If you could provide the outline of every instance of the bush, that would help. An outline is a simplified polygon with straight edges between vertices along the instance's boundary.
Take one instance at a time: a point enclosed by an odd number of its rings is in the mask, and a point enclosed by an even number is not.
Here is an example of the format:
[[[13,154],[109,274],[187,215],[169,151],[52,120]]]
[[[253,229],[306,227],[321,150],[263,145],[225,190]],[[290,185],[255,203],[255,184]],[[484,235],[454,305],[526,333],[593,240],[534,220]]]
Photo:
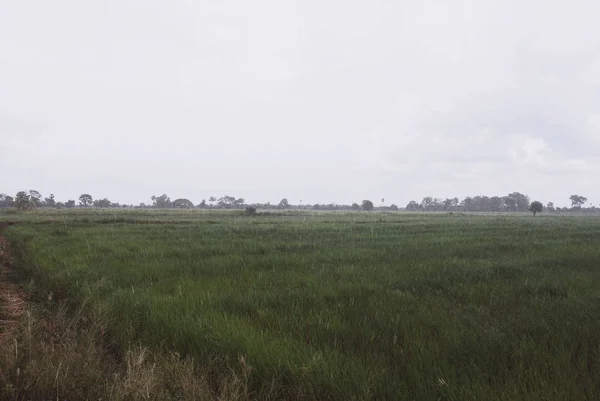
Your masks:
[[[247,206],[245,210],[245,214],[253,216],[254,215],[256,215],[257,211],[256,207],[252,206]]]

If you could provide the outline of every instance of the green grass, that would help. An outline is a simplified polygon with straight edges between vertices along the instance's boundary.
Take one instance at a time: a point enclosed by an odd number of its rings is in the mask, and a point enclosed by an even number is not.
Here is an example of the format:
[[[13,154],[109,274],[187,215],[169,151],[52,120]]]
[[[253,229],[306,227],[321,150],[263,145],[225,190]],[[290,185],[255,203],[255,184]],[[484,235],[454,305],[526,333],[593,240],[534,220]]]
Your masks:
[[[322,399],[423,400],[600,400],[600,218],[385,213],[275,213],[248,218],[235,212],[91,211],[37,212],[26,216],[26,223],[8,228],[6,233],[20,253],[20,267],[48,292],[109,311],[109,333],[123,345],[138,340],[148,346],[173,350],[200,362],[222,360],[225,366],[235,366],[242,355],[253,369],[250,385],[256,390],[275,381],[283,386],[303,388],[313,397]]]

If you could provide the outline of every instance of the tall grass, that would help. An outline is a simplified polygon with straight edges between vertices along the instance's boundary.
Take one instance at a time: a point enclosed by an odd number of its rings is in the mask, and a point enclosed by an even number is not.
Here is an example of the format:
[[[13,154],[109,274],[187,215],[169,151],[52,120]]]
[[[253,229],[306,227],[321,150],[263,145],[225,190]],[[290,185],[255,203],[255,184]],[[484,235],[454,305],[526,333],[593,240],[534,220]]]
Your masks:
[[[20,267],[48,293],[77,302],[86,298],[93,307],[109,311],[106,325],[111,337],[123,346],[135,340],[153,348],[171,350],[199,361],[222,361],[224,368],[240,365],[240,356],[251,369],[248,391],[258,394],[274,384],[287,389],[301,388],[307,398],[334,399],[499,400],[600,399],[600,220],[568,217],[559,218],[499,216],[338,213],[242,216],[234,214],[188,212],[156,216],[136,215],[63,216],[52,222],[23,224],[9,228],[7,234],[20,252]]]

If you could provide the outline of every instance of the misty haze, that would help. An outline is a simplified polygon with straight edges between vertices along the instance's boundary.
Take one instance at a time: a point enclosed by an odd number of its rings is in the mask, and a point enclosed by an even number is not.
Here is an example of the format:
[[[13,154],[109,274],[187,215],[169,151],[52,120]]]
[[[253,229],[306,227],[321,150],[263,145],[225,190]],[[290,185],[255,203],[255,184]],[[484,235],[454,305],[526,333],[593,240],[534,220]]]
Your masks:
[[[600,75],[599,2],[589,1],[386,1],[118,1],[7,1],[0,8],[0,400],[41,400],[600,400]]]

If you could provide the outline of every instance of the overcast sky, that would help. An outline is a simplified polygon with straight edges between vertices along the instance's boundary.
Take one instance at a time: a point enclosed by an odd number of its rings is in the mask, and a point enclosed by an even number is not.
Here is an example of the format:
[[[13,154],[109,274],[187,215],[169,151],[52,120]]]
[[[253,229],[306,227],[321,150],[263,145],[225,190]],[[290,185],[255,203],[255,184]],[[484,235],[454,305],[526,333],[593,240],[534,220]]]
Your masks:
[[[0,191],[13,195],[20,189],[37,189],[45,196],[53,192],[58,200],[75,199],[84,192],[126,203],[150,202],[150,196],[166,193],[172,198],[185,197],[196,203],[210,196],[232,195],[253,202],[288,200],[292,203],[349,203],[369,199],[403,206],[412,199],[474,195],[503,195],[518,190],[544,202],[566,205],[571,194],[581,194],[600,205],[600,3],[596,0],[401,1],[315,0],[290,1],[108,0],[2,0],[0,8]]]

